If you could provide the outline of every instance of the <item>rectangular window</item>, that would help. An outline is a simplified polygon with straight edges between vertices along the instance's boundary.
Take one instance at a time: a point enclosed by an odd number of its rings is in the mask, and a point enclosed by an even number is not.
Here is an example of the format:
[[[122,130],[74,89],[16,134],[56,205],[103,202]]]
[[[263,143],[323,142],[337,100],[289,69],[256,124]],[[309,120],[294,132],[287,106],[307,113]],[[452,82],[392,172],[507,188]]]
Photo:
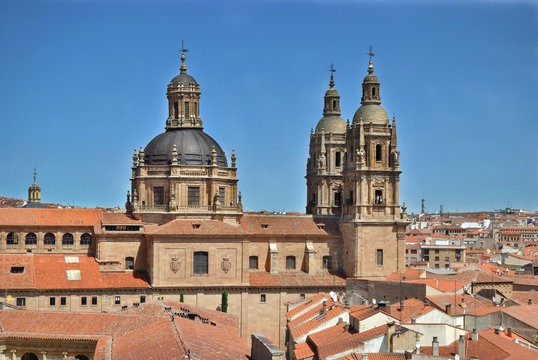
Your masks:
[[[93,296],[92,299],[92,300],[91,304],[93,305],[97,305],[98,301],[98,300],[97,296]]]
[[[193,103],[194,108],[193,115],[196,116],[198,115],[198,105],[195,101],[195,103]]]
[[[180,118],[179,117],[179,110],[178,103],[177,101],[175,102],[174,103],[173,117],[176,119]]]
[[[154,187],[154,205],[164,205],[164,187]]]
[[[16,305],[20,307],[25,307],[26,305],[26,298],[16,298]]]
[[[323,256],[322,261],[322,265],[324,270],[325,269],[330,270],[331,268],[331,257],[329,256]]]
[[[335,192],[334,195],[334,206],[341,206],[341,193],[339,192]]]
[[[450,258],[449,257],[445,257],[445,261],[450,261]]]
[[[435,259],[435,261],[439,261],[439,256],[436,256]]]
[[[55,300],[57,299],[54,297],[50,297],[49,300],[49,305],[51,306],[55,306],[56,302]]]
[[[300,299],[305,299],[305,294],[300,294]]]
[[[199,206],[200,204],[200,187],[188,187],[188,206]]]
[[[381,249],[377,249],[377,253],[376,262],[378,266],[384,265],[383,264],[383,250]]]
[[[435,253],[438,254],[439,254],[439,249],[435,249]]]
[[[249,259],[249,269],[256,270],[258,269],[258,256],[250,256]]]
[[[193,267],[194,274],[208,274],[208,253],[206,252],[195,252],[194,255],[194,269]]]
[[[140,298],[140,303],[145,303],[146,301],[146,297],[145,295],[141,295]]]
[[[295,256],[287,256],[286,259],[286,269],[290,270],[294,270],[296,267],[296,260]]]
[[[120,305],[121,303],[121,297],[119,296],[115,296],[115,305]]]
[[[439,268],[439,264],[437,262],[435,265],[435,268]]]
[[[85,297],[81,297],[81,304],[82,306],[86,306],[87,304],[87,297],[83,296]]]
[[[66,297],[61,297],[60,300],[60,305],[62,306],[66,306]]]
[[[226,206],[225,189],[226,188],[223,187],[219,188],[219,196],[220,202],[222,206]]]
[[[375,190],[375,204],[379,205],[383,204],[383,197],[382,190]]]
[[[190,116],[190,113],[189,102],[185,102],[184,104],[185,108],[185,117],[187,120]]]
[[[24,266],[12,266],[11,269],[11,274],[23,274],[24,272]]]
[[[266,301],[266,294],[261,294],[260,297],[260,301],[261,303],[265,303]]]

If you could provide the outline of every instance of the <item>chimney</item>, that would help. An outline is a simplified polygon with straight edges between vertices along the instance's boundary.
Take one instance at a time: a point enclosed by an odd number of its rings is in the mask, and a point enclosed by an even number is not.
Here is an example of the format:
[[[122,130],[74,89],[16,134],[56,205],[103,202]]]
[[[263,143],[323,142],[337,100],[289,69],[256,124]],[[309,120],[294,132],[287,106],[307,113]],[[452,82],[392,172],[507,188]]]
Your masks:
[[[432,346],[432,355],[435,356],[439,356],[439,346],[438,337],[433,337]]]
[[[367,360],[368,359],[368,355],[365,353],[366,354],[362,354],[361,359],[362,360]]]
[[[528,305],[532,305],[533,304],[533,300],[534,299],[530,298],[528,300]]]
[[[450,315],[454,315],[452,314],[453,310],[452,312],[452,307],[450,303],[446,303],[448,304],[445,304],[445,310],[446,314]]]
[[[494,331],[495,334],[498,335],[499,335],[500,331],[498,328],[495,328]]]
[[[464,296],[462,296],[461,302],[461,306],[464,310],[465,309],[467,305],[466,305]]]
[[[472,340],[474,341],[478,341],[478,333],[476,328],[474,328],[472,332]]]
[[[343,320],[340,316],[338,319],[338,323],[336,324],[340,324],[344,321]]]
[[[402,300],[400,300],[400,312],[403,312],[404,306],[404,301]]]
[[[460,359],[462,359],[466,358],[465,344],[465,340],[464,335],[460,335],[459,337],[459,341],[458,352]]]
[[[512,337],[512,329],[511,327],[507,327],[507,331],[506,334],[508,337]]]
[[[389,352],[392,353],[393,353],[393,341],[391,340],[395,332],[396,328],[395,323],[393,322],[391,322],[387,324],[387,329],[386,333],[387,341],[389,344]]]
[[[345,326],[345,332],[348,332],[350,328],[350,324],[348,323],[346,323]]]

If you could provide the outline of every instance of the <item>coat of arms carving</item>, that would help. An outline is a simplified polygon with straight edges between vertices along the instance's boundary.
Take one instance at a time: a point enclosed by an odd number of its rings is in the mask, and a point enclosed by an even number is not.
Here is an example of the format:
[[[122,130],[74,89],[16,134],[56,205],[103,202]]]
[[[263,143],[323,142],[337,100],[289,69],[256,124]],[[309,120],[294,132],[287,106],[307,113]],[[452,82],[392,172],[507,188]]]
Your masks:
[[[172,272],[176,273],[180,270],[181,264],[179,260],[180,259],[176,257],[172,257],[171,260],[170,264],[170,268],[172,271]]]
[[[230,260],[228,256],[224,257],[221,263],[221,268],[225,273],[229,272],[232,266],[232,265]]]

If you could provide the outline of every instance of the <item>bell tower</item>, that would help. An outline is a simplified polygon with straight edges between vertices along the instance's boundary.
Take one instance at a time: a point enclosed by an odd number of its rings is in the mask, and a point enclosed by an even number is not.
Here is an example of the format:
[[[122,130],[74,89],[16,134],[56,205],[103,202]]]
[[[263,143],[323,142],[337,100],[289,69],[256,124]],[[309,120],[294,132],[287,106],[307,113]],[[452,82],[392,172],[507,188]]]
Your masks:
[[[340,95],[334,87],[334,67],[331,63],[329,89],[325,92],[323,118],[319,120],[315,130],[310,133],[310,155],[307,162],[307,200],[306,213],[320,215],[340,215],[343,203],[343,181],[342,172],[344,168],[346,128],[346,124],[340,116]]]
[[[392,272],[405,270],[405,228],[408,223],[406,220],[405,205],[400,209],[399,200],[399,179],[400,171],[399,153],[397,147],[396,120],[394,116],[391,124],[387,114],[381,106],[380,89],[380,82],[374,74],[372,59],[373,54],[370,47],[368,73],[362,83],[361,105],[354,115],[353,122],[346,130],[346,151],[348,155],[344,166],[343,177],[343,188],[345,199],[342,216],[341,227],[344,237],[344,265],[347,276],[371,277],[386,276]]]

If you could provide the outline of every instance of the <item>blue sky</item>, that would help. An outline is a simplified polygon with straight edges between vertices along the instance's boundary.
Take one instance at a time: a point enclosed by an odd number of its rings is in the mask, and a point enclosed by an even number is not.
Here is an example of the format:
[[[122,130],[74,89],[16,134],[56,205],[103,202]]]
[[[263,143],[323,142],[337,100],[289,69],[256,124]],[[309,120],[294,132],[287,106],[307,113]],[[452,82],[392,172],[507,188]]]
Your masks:
[[[438,210],[441,203],[448,211],[490,209],[508,206],[538,209],[538,118],[538,27],[536,2],[477,1],[473,2],[421,2],[299,1],[221,2],[199,1],[87,1],[0,1],[0,135],[0,196],[25,198],[36,165],[44,201],[89,207],[123,205],[129,184],[132,149],[145,145],[163,130],[167,114],[166,85],[178,72],[180,42],[185,41],[188,71],[201,84],[202,96],[200,108],[206,132],[218,141],[228,156],[235,147],[245,209],[304,211],[306,193],[305,172],[310,130],[322,116],[323,95],[328,86],[330,62],[334,62],[336,87],[341,95],[342,118],[351,118],[360,104],[361,82],[367,71],[369,45],[373,44],[375,72],[381,82],[382,104],[390,115],[396,114],[401,165],[400,201],[405,201],[411,212],[420,210],[420,198],[425,197],[428,211]]]

